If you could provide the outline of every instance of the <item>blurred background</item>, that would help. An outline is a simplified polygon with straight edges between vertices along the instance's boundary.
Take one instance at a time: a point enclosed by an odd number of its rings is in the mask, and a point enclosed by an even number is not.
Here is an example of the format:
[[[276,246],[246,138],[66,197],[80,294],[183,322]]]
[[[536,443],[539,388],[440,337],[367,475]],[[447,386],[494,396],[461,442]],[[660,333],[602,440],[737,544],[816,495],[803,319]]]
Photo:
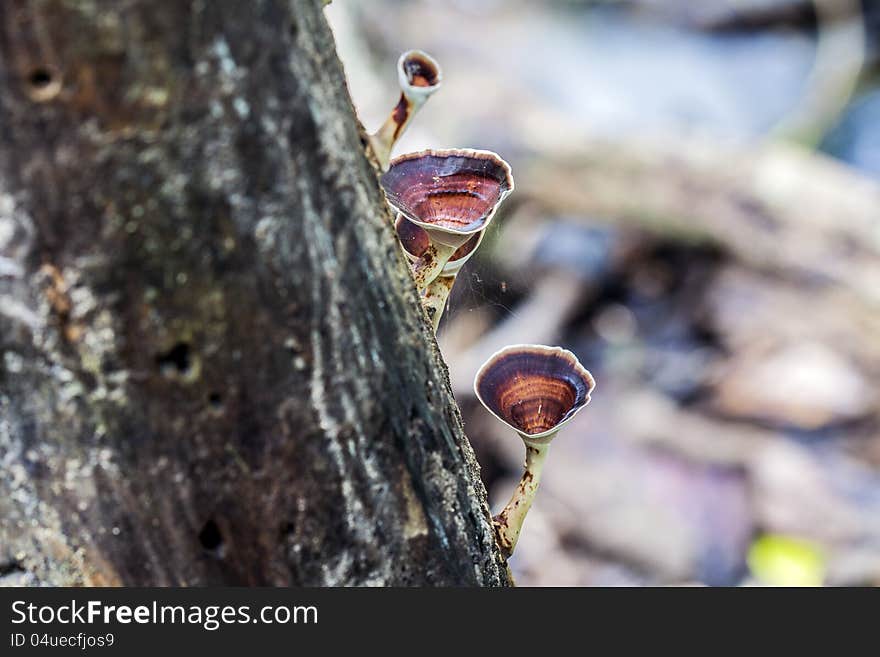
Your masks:
[[[477,255],[458,278],[440,333],[440,342],[495,513],[505,504],[521,472],[523,443],[474,401],[473,375],[487,356],[503,345],[524,342],[559,344],[573,350],[598,379],[592,403],[554,442],[539,494],[511,563],[518,585],[799,584],[880,585],[880,167],[880,0],[628,0],[537,2],[522,0],[336,0],[327,8],[357,111],[368,132],[377,129],[397,100],[395,60],[407,48],[422,48],[440,60],[444,86],[419,113],[394,154],[427,148],[471,147],[494,150],[511,163],[517,187]]]

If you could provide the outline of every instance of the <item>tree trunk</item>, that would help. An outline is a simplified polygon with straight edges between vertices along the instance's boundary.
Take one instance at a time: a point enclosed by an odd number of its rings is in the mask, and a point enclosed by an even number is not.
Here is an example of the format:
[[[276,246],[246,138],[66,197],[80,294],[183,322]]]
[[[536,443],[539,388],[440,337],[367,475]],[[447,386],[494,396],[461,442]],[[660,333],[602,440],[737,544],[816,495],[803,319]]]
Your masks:
[[[0,546],[0,574],[45,584],[204,585],[508,584],[506,569],[494,543],[483,486],[431,334],[395,240],[376,176],[368,161],[320,0],[208,3],[155,0],[76,2],[47,0],[0,3]]]

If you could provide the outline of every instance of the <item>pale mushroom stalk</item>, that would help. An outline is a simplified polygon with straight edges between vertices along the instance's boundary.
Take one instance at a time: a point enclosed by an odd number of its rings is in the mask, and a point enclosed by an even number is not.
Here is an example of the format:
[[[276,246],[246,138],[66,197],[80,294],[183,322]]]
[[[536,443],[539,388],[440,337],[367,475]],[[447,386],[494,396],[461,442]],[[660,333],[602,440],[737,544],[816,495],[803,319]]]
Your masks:
[[[507,558],[512,555],[519,537],[526,515],[530,509],[538,488],[544,464],[551,445],[547,444],[540,444],[526,445],[526,456],[524,466],[524,472],[519,483],[510,500],[503,510],[492,520],[498,544]]]
[[[439,276],[432,281],[427,287],[424,296],[422,300],[424,308],[431,319],[434,331],[436,333],[450,293],[455,281],[456,275],[450,276]]]
[[[468,260],[473,256],[483,239],[485,230],[474,234],[461,246],[453,254],[446,262],[440,274],[426,286],[422,298],[423,305],[431,318],[436,331],[456,276]],[[425,229],[399,214],[394,226],[401,246],[406,256],[415,267],[420,260],[432,247],[431,237]],[[431,257],[437,257],[434,252]],[[424,276],[420,273],[420,278]]]
[[[401,94],[399,102],[381,127],[369,137],[370,144],[382,171],[388,170],[392,149],[399,138],[403,133],[418,107],[407,102],[405,95]]]
[[[438,243],[433,243],[414,264],[412,268],[413,276],[415,280],[417,288],[421,293],[424,290],[439,276],[447,262],[457,249],[457,247]]]
[[[376,132],[369,136],[369,141],[380,167],[384,171],[388,169],[392,149],[397,140],[404,131],[411,118],[414,111],[407,103],[405,96],[401,94],[399,102],[384,123]]]
[[[401,94],[398,102],[384,123],[369,139],[370,143],[382,170],[386,171],[389,166],[392,149],[402,135],[414,116],[427,100],[439,87],[442,80],[442,74],[438,63],[427,53],[417,50],[411,50],[402,54],[397,63],[398,77]]]

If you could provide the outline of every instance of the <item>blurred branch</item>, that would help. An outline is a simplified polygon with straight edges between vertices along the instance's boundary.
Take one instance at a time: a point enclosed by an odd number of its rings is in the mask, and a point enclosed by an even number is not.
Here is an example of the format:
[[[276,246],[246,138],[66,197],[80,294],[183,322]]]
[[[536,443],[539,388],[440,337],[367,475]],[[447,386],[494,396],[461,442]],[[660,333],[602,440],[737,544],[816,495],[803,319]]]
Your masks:
[[[519,178],[518,201],[536,200],[547,212],[576,213],[601,220],[630,225],[686,240],[712,242],[754,268],[817,282],[834,282],[873,305],[880,301],[880,185],[827,158],[801,149],[777,144],[752,148],[722,148],[716,143],[697,140],[641,138],[631,143],[579,139],[576,152],[540,156]]]
[[[806,84],[806,88],[801,100],[792,112],[786,116],[774,127],[773,132],[778,136],[812,146],[816,144],[848,104],[857,86],[866,55],[866,28],[860,0],[813,0],[817,23],[817,46],[815,62]]]

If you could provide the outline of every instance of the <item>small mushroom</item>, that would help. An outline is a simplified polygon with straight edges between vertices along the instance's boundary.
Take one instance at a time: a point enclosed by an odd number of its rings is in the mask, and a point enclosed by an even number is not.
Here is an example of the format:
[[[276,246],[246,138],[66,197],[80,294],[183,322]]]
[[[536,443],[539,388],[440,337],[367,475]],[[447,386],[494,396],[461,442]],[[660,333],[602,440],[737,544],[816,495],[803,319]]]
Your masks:
[[[383,171],[387,170],[393,146],[399,139],[418,110],[440,86],[442,81],[442,74],[439,64],[428,54],[419,50],[411,50],[402,54],[397,63],[398,77],[401,94],[399,101],[385,122],[370,138],[370,143]]]
[[[392,161],[390,168],[380,179],[389,203],[407,220],[426,231],[431,244],[425,249],[422,237],[415,237],[423,244],[413,247],[419,254],[413,269],[419,290],[424,290],[443,270],[456,251],[475,235],[486,229],[502,201],[513,191],[514,185],[509,165],[494,152],[467,149],[429,150],[403,155]]]
[[[458,273],[462,267],[476,251],[482,241],[485,231],[481,231],[472,236],[452,254],[440,273],[425,289],[422,299],[423,305],[432,321],[433,328],[436,333],[450,293]],[[399,214],[395,226],[398,238],[406,256],[413,262],[417,262],[432,247],[428,232]]]
[[[417,262],[431,246],[431,241],[427,231],[399,214],[395,224],[397,236],[407,258],[413,262]],[[442,277],[455,275],[476,251],[483,239],[486,231],[481,231],[475,234],[452,254],[441,272]]]
[[[563,426],[573,418],[577,412],[588,404],[595,385],[593,377],[580,363],[574,354],[561,348],[536,345],[515,345],[503,348],[488,359],[479,370],[475,378],[474,387],[477,397],[487,410],[519,434],[526,446],[525,471],[517,488],[507,505],[494,519],[494,526],[499,545],[508,557],[512,554],[520,534],[523,522],[535,496],[550,443]]]

